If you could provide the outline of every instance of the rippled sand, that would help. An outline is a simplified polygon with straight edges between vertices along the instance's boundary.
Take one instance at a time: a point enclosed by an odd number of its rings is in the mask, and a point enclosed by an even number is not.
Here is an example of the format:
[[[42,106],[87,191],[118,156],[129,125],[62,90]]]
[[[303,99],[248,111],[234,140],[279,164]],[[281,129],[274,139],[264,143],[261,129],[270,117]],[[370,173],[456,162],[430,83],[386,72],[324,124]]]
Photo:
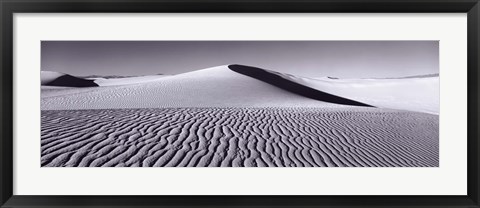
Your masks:
[[[41,165],[49,167],[120,166],[173,167],[334,167],[435,167],[439,166],[438,155],[438,115],[372,108],[180,108],[148,108],[144,109],[76,110],[42,110],[41,151]]]

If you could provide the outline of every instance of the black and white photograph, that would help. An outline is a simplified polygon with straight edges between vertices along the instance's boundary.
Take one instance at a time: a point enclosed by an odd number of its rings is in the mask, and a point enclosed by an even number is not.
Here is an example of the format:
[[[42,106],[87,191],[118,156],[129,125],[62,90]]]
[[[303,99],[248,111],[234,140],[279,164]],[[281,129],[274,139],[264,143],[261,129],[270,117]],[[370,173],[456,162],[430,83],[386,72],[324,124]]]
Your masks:
[[[319,41],[313,40],[255,41],[71,41],[41,41],[41,67],[38,72],[41,78],[41,167],[318,167],[439,167],[439,41]]]

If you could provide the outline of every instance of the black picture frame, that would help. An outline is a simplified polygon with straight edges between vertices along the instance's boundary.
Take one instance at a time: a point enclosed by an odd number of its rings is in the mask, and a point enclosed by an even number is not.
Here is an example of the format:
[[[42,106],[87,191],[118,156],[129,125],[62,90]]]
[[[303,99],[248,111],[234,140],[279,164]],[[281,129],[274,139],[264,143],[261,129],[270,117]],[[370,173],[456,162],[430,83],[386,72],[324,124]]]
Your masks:
[[[0,0],[1,16],[1,50],[0,54],[1,70],[0,76],[1,84],[0,96],[1,100],[0,159],[0,207],[188,207],[370,207],[374,206],[381,207],[480,207],[479,198],[479,132],[478,128],[479,102],[479,35],[480,5],[478,0],[353,0],[244,0],[223,1],[219,0],[83,0]],[[157,196],[29,196],[12,194],[14,177],[13,170],[13,110],[16,106],[13,102],[13,38],[13,13],[116,13],[118,12],[135,13],[153,13],[157,12],[174,13],[200,12],[227,13],[256,13],[260,12],[273,13],[285,12],[290,13],[324,12],[337,13],[467,13],[468,23],[468,174],[468,194],[464,196],[374,196],[370,195],[360,196],[254,196],[171,196],[165,195]]]

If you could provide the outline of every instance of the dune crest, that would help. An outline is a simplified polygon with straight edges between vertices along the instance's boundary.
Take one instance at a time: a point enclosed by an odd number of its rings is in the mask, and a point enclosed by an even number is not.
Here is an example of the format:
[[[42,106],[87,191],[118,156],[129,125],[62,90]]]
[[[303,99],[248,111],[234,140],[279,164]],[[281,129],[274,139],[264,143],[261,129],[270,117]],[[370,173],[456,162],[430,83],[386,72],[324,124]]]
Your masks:
[[[312,98],[340,104],[364,106],[374,106],[376,107],[419,112],[434,114],[439,114],[439,79],[438,74],[395,78],[369,79],[342,79],[329,77],[317,78],[309,78],[292,75],[259,68],[240,65],[230,65],[229,68],[242,74],[258,79],[287,90]]]
[[[63,75],[57,78],[52,81],[45,84],[47,86],[51,86],[70,87],[98,87],[98,83],[97,85],[93,80],[84,79],[69,75]]]
[[[100,86],[110,86],[125,85],[140,84],[157,81],[161,81],[161,79],[169,75],[150,75],[148,76],[127,77],[115,78],[89,78],[95,81],[94,82]]]
[[[41,81],[41,85],[46,85],[46,84],[51,82],[61,76],[66,75],[63,73],[51,71],[41,71],[40,73]]]
[[[238,73],[257,79],[283,89],[303,96],[320,101],[338,104],[356,106],[373,107],[373,106],[346,98],[334,95],[318,90],[309,87],[283,78],[276,73],[272,73],[265,70],[259,68],[234,64],[236,65],[229,65],[228,68]]]
[[[231,70],[226,66],[214,67],[171,76],[167,76],[155,81],[143,83],[135,85],[123,85],[103,87],[93,90],[66,89],[70,93],[65,93],[61,96],[42,96],[42,110],[96,109],[119,108],[152,108],[175,107],[338,107],[349,107],[341,105],[310,99],[298,94],[286,91],[270,84],[252,78],[238,73]]]
[[[307,78],[249,66],[235,64],[209,68],[176,75],[157,75],[109,79],[99,78],[84,79],[65,74],[53,72],[42,72],[42,84],[52,86],[79,87],[93,87],[100,86],[108,88],[95,90],[66,89],[46,90],[43,96],[45,102],[52,105],[43,109],[82,109],[115,108],[186,107],[267,107],[293,106],[304,107],[324,107],[346,105],[364,107],[375,107],[439,114],[439,75],[430,75],[395,78],[373,79],[342,79],[329,77],[317,78]],[[75,100],[82,100],[87,101],[80,107]],[[131,100],[145,100],[140,104]],[[96,103],[92,98],[98,99]]]

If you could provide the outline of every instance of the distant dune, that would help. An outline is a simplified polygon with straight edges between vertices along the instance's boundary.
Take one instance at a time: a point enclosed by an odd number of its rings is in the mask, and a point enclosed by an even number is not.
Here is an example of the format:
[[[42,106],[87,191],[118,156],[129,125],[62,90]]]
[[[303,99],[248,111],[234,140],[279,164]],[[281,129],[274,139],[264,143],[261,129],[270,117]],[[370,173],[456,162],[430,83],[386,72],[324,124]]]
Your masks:
[[[424,78],[439,77],[439,76],[438,72],[437,74],[429,74],[421,75],[409,76],[401,77],[385,78],[381,78],[384,79],[404,79],[419,78]]]
[[[76,77],[69,75],[63,75],[50,82],[49,82],[45,85],[50,86],[55,86],[74,87],[98,87],[98,83],[97,85],[93,80],[89,80]]]
[[[164,77],[169,75],[150,75],[148,76],[129,77],[113,78],[90,78],[95,81],[94,82],[100,86],[107,86],[126,85],[139,84],[156,81],[159,81]]]
[[[147,82],[157,81],[167,75],[160,75],[138,76],[116,76],[112,75],[108,76],[103,76],[94,75],[81,77],[57,72],[47,71],[41,71],[41,84],[44,86],[70,87],[88,87],[109,86],[124,85],[139,84]]]
[[[159,108],[153,109],[70,110],[64,111],[42,111],[41,166],[65,167],[135,166],[158,167],[437,167],[439,163],[438,158],[438,116],[423,113],[387,111],[375,108],[337,109],[307,108],[303,109],[295,108]]]
[[[127,78],[138,77],[136,76],[130,76],[114,75],[89,75],[85,76],[80,76],[81,78],[90,79],[96,79],[100,78],[105,79],[114,79],[123,78]]]
[[[49,71],[41,71],[40,75],[41,79],[41,85],[45,85],[64,75],[65,75],[64,73]]]

